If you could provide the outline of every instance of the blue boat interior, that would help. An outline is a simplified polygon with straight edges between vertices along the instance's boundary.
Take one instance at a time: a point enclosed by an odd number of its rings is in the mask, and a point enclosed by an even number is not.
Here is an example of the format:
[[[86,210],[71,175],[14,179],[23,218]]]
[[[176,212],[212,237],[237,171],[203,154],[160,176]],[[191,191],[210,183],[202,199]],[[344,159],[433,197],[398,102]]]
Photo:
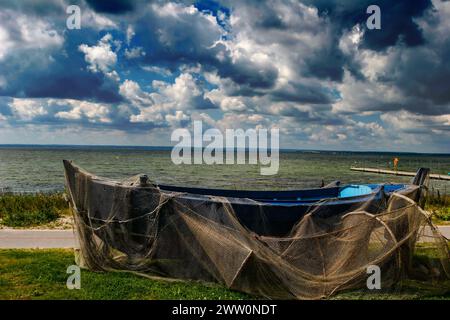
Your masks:
[[[366,185],[350,185],[343,187],[339,192],[338,198],[344,198],[358,196],[367,195],[373,192],[373,190],[370,186]]]
[[[250,199],[262,202],[278,203],[282,203],[286,204],[293,203],[316,202],[325,199],[348,199],[365,196],[379,192],[382,187],[385,193],[391,193],[402,189],[407,186],[403,184],[366,184],[358,185],[354,184],[341,186],[299,190],[279,191],[257,191],[235,190],[200,188],[193,188],[162,185],[158,185],[161,190],[185,193],[196,195],[203,195],[224,197],[233,198],[243,198]]]

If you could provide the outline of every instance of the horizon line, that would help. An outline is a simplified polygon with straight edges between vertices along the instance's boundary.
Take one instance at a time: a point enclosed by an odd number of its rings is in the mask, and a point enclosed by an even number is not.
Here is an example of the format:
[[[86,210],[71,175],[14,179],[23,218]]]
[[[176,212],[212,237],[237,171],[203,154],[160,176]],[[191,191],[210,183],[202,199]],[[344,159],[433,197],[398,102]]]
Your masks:
[[[123,148],[144,148],[165,149],[165,150],[175,147],[173,146],[165,146],[157,145],[159,146],[141,145],[123,145],[101,144],[94,144],[90,145],[84,144],[26,144],[16,143],[14,144],[0,144],[0,148],[3,147],[100,147]],[[317,149],[295,148],[279,148],[280,151],[296,152],[297,151],[322,152],[344,152],[351,153],[349,152],[358,153],[388,153],[411,154],[436,155],[446,155],[450,156],[450,151],[449,153],[441,152],[425,152],[403,151],[386,151],[364,150],[349,150],[327,149]],[[246,151],[251,149],[245,148]]]

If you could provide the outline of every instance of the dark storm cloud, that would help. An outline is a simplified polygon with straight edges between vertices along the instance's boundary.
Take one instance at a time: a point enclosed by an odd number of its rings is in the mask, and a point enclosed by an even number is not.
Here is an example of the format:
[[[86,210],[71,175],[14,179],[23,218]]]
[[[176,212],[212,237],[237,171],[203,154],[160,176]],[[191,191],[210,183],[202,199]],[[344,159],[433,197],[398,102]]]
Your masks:
[[[212,103],[210,99],[206,98],[206,99],[202,96],[196,96],[188,102],[191,106],[197,110],[204,110],[213,109],[217,109],[218,107]]]
[[[77,5],[82,7],[86,4],[95,11],[101,13],[119,14],[133,11],[139,4],[144,2],[144,0],[60,0],[62,1],[54,0],[22,0],[18,1],[14,0],[2,0],[2,8],[6,8],[16,10],[25,13],[36,15],[52,15],[60,11],[63,15],[68,5]]]
[[[276,115],[280,116],[291,117],[296,119],[299,124],[319,125],[323,125],[323,126],[327,125],[336,126],[348,124],[346,120],[340,117],[336,117],[330,118],[328,112],[326,112],[330,110],[325,110],[322,112],[303,111],[295,108],[286,108],[281,112]],[[332,109],[329,105],[327,109]]]
[[[300,71],[306,76],[322,79],[327,79],[333,81],[342,81],[344,74],[344,69],[347,63],[347,59],[337,47],[338,44],[337,39],[332,45],[324,50],[320,50],[317,54],[304,60],[307,67]]]
[[[306,65],[298,71],[305,76],[336,81],[342,81],[345,69],[349,70],[355,77],[361,79],[360,66],[349,56],[344,55],[339,47],[339,41],[343,34],[353,28],[357,23],[366,30],[362,39],[361,47],[377,51],[386,49],[393,46],[400,42],[408,46],[417,46],[425,44],[425,40],[419,26],[415,23],[414,19],[422,16],[432,5],[430,0],[402,0],[393,2],[389,0],[374,1],[370,0],[351,0],[347,1],[329,0],[302,0],[304,4],[317,8],[320,16],[330,21],[332,33],[325,46],[317,50],[313,56],[303,57],[302,61]],[[261,29],[260,36],[264,36],[264,28],[268,32],[272,30],[285,31],[287,36],[290,31],[300,31],[296,28],[303,28],[308,31],[308,25],[292,28],[286,23],[285,18],[277,13],[277,7],[280,3],[287,4],[289,1],[269,2],[256,1],[244,2],[231,1],[231,3],[239,9],[243,9],[251,13],[247,16],[255,30]],[[367,30],[366,21],[369,16],[366,12],[367,6],[377,4],[381,10],[382,30]],[[294,12],[301,17],[302,12]],[[274,39],[275,42],[282,39]],[[314,32],[319,32],[318,28]]]
[[[421,33],[424,38],[424,45],[410,46],[403,42],[397,44],[387,51],[381,72],[376,75],[375,81],[368,82],[366,86],[367,90],[383,85],[399,94],[401,98],[394,101],[387,99],[389,95],[382,92],[373,100],[362,95],[359,100],[361,109],[357,108],[353,110],[380,111],[392,111],[405,110],[414,114],[427,115],[444,115],[450,113],[450,65],[447,60],[450,55],[450,44],[449,31],[446,22],[448,18],[444,11],[443,2],[435,1],[436,8],[432,8],[423,14],[421,18],[416,20],[421,29]],[[355,94],[359,95],[355,88]]]
[[[414,50],[409,50],[400,52],[390,60],[387,66],[387,72],[379,81],[392,84],[398,87],[405,95],[409,100],[408,110],[424,114],[444,114],[450,112],[450,66],[448,62],[448,57],[450,57],[450,40],[439,46],[432,48],[422,48]]]
[[[173,71],[183,64],[193,65],[200,64],[207,70],[216,70],[221,77],[231,79],[238,84],[251,88],[262,89],[272,88],[277,77],[277,70],[271,65],[257,65],[246,57],[233,60],[230,52],[223,44],[216,42],[222,39],[224,31],[217,23],[213,23],[199,12],[195,14],[185,12],[179,7],[173,9],[173,15],[161,14],[161,8],[155,7],[139,19],[135,25],[136,38],[140,40],[138,44],[146,49],[146,55],[140,59],[148,65],[161,64],[168,67]]]
[[[55,7],[49,6],[53,11],[44,11],[36,4],[27,10],[34,10],[35,17],[31,18],[21,12],[19,18],[15,11],[5,11],[0,14],[2,25],[8,32],[7,44],[13,46],[0,61],[1,76],[6,77],[6,86],[0,86],[0,95],[6,96],[28,98],[58,98],[87,99],[105,102],[118,102],[122,100],[118,92],[118,85],[100,73],[94,73],[88,70],[83,54],[77,49],[80,44],[86,42],[91,43],[97,41],[98,35],[88,28],[80,30],[70,31],[65,28],[65,20],[66,14]],[[36,40],[25,38],[23,29],[25,28],[28,33],[32,32],[36,22],[36,36],[45,38]],[[50,15],[43,17],[37,14],[43,13]]]
[[[240,59],[234,62],[228,59],[229,60],[225,63],[217,61],[216,67],[220,76],[224,78],[229,78],[238,84],[248,88],[259,89],[270,89],[274,84],[279,73],[275,67],[270,65],[260,66],[256,65],[247,59]]]
[[[447,60],[450,55],[450,40],[441,34],[437,34],[432,31],[445,21],[440,21],[430,0],[394,1],[313,1],[305,0],[304,3],[317,7],[320,15],[329,19],[332,23],[335,35],[327,48],[321,51],[315,56],[306,60],[308,75],[341,82],[344,68],[348,69],[355,78],[364,82],[364,77],[361,73],[361,68],[351,55],[345,57],[338,47],[338,40],[344,32],[350,30],[355,24],[359,23],[364,32],[359,48],[373,50],[382,54],[389,49],[394,50],[387,61],[382,74],[378,75],[376,81],[373,85],[382,84],[396,89],[405,97],[401,100],[393,102],[386,99],[382,96],[374,98],[361,96],[360,107],[356,106],[353,111],[363,110],[368,111],[384,111],[406,110],[414,113],[428,115],[440,115],[450,113],[450,65]],[[367,30],[366,25],[366,9],[371,3],[379,6],[381,10],[381,30]],[[424,21],[428,24],[429,30],[423,30],[418,21],[419,19]],[[371,90],[371,85],[368,81],[367,90]]]
[[[290,83],[281,89],[273,91],[271,94],[273,101],[286,101],[303,103],[308,104],[329,104],[335,101],[337,97],[333,97],[332,93],[325,91],[321,86],[317,85],[306,85],[298,83]]]
[[[86,0],[87,3],[96,11],[101,13],[120,14],[128,12],[134,10],[135,6],[138,1],[128,0]]]
[[[85,69],[86,62],[70,53],[69,58],[56,55],[56,60],[50,63],[48,67],[43,70],[26,68],[19,71],[15,66],[21,62],[14,59],[8,60],[8,65],[4,65],[0,64],[8,80],[8,85],[4,88],[0,88],[0,95],[28,98],[57,98],[86,99],[104,102],[119,102],[123,100],[118,92],[118,88],[117,84],[106,78],[100,73],[93,73]],[[27,58],[21,56],[19,60]]]
[[[276,44],[289,53],[289,59],[295,67],[299,76],[335,81],[342,81],[346,68],[357,77],[362,77],[358,70],[359,66],[349,57],[342,52],[339,47],[339,41],[345,29],[334,21],[323,16],[319,18],[300,2],[281,1],[267,1],[263,2],[255,1],[244,2],[236,1],[230,1],[234,9],[233,13],[238,17],[237,28],[243,28],[245,32],[254,34],[253,40],[262,45],[270,46]],[[323,37],[321,45],[314,49],[312,54],[304,51],[304,46],[309,46],[308,40],[295,35],[302,35],[310,38]],[[238,35],[241,30],[237,29],[233,31]]]
[[[41,75],[35,78],[33,82],[29,83],[27,87],[22,85],[26,97],[33,98],[42,98],[47,97],[57,98],[86,99],[94,99],[97,101],[111,103],[122,101],[122,97],[117,93],[117,86],[114,84],[108,84],[104,82],[101,75],[97,74],[77,74],[67,75],[63,74],[55,74]],[[34,83],[41,83],[41,86],[35,86]]]
[[[425,40],[418,25],[414,22],[414,18],[421,17],[428,9],[432,8],[432,4],[430,0],[379,0],[375,1],[369,0],[350,0],[346,1],[332,0],[301,0],[306,4],[316,7],[319,11],[320,15],[325,16],[331,19],[335,28],[336,32],[340,33],[342,30],[351,29],[355,24],[360,23],[365,29],[367,19],[369,15],[365,12],[369,5],[378,5],[381,10],[381,30],[371,30],[365,33],[363,42],[366,47],[373,50],[383,50],[388,47],[396,45],[399,40],[403,42],[408,46],[415,46],[424,44]]]

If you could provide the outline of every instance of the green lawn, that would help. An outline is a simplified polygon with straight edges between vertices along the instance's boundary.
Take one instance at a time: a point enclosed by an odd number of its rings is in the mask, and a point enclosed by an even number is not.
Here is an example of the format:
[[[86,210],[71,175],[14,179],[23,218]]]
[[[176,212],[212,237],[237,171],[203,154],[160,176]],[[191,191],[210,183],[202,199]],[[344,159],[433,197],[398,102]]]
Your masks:
[[[106,273],[81,270],[81,289],[68,290],[66,286],[66,280],[69,275],[66,273],[67,267],[74,264],[74,257],[73,250],[52,250],[0,250],[0,299],[131,299],[247,299],[251,296],[229,290],[217,285],[191,281],[183,282],[172,282],[161,280],[154,280],[127,273],[112,272]]]
[[[218,285],[192,281],[182,281],[173,282],[162,280],[154,280],[127,273],[112,272],[104,273],[81,270],[81,290],[67,290],[66,285],[67,276],[66,271],[68,266],[74,264],[73,250],[53,250],[0,250],[0,299],[254,299],[254,297],[238,292],[232,291]],[[432,292],[429,287],[421,283],[410,281],[401,290],[379,293],[370,293],[362,291],[352,291],[331,297],[335,299],[450,299],[450,293],[444,293],[440,290]]]

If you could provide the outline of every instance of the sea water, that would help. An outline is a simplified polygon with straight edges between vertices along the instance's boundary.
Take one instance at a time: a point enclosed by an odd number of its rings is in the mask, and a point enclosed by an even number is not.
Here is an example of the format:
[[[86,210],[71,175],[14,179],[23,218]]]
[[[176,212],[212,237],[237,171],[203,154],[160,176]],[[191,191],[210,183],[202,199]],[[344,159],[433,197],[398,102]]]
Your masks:
[[[399,158],[399,170],[416,171],[418,167],[430,167],[433,173],[446,174],[450,171],[450,155],[391,153],[316,151],[280,151],[280,167],[278,173],[272,176],[261,176],[258,165],[204,165],[174,165],[170,158],[171,148],[138,147],[26,146],[0,146],[0,189],[16,192],[51,192],[64,190],[64,173],[62,159],[69,159],[89,171],[97,175],[117,179],[125,178],[145,172],[154,182],[182,186],[236,189],[283,190],[320,187],[323,179],[325,184],[338,179],[343,183],[364,183],[393,182],[406,183],[411,181],[411,177],[405,177],[357,172],[349,170],[351,166],[392,169],[392,161],[395,157]],[[440,189],[441,193],[450,193],[450,182],[432,180],[432,187]]]

